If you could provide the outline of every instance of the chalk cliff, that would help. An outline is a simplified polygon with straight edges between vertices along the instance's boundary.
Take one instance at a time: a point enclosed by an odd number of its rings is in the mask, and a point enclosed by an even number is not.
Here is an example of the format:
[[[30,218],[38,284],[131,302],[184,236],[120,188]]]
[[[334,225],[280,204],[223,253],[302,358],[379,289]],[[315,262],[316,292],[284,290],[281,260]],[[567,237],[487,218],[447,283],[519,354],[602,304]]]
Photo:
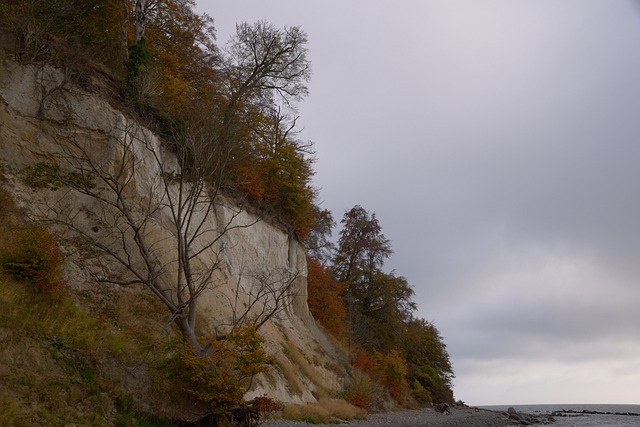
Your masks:
[[[122,138],[132,138],[130,148],[137,165],[133,178],[140,205],[159,198],[157,184],[158,166],[135,141],[142,141],[153,146],[161,156],[161,164],[174,169],[178,167],[174,156],[163,148],[160,139],[133,117],[116,108],[98,93],[101,84],[98,78],[89,85],[82,85],[62,69],[40,64],[18,64],[4,54],[0,63],[0,157],[9,188],[17,202],[34,215],[47,211],[52,206],[57,206],[60,212],[82,212],[85,225],[91,225],[92,218],[103,215],[101,205],[94,200],[69,189],[32,188],[24,184],[21,175],[26,167],[53,161],[68,148],[59,134],[73,135],[73,140],[108,162],[119,158]],[[240,227],[224,234],[215,247],[215,253],[220,256],[220,267],[215,274],[213,287],[202,294],[199,300],[200,333],[213,333],[230,321],[233,305],[243,307],[249,304],[252,290],[258,284],[260,274],[286,274],[295,281],[287,293],[286,309],[262,327],[260,332],[266,338],[268,351],[278,361],[271,371],[257,379],[248,397],[265,394],[280,401],[298,403],[315,401],[319,390],[332,392],[340,390],[348,374],[347,358],[318,328],[309,312],[306,300],[306,259],[304,246],[286,228],[252,210],[237,205],[231,197],[218,196],[219,208],[206,225],[215,231],[233,215],[237,224],[254,224],[248,227]],[[103,259],[98,262],[86,257],[68,241],[64,246],[68,257],[65,262],[65,277],[75,293],[91,293],[95,288],[105,289],[94,278],[94,274],[119,274],[118,266]],[[171,254],[177,244],[167,212],[161,212],[153,223],[153,232],[168,262],[172,262]],[[128,292],[146,292],[142,289],[110,285],[111,294],[122,295]],[[210,263],[211,252],[204,252],[200,261],[204,264]],[[109,238],[107,230],[96,230],[96,238]]]

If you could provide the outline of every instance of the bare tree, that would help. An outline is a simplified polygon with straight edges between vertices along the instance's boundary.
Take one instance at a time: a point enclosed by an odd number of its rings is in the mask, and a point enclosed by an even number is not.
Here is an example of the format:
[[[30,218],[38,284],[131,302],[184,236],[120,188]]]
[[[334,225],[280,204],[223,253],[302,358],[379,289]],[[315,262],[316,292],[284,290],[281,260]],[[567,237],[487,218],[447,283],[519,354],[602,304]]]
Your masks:
[[[172,145],[168,148],[175,155],[168,155],[149,131],[129,122],[116,139],[106,136],[102,143],[81,138],[73,126],[59,135],[62,152],[57,159],[69,172],[64,180],[70,187],[98,204],[98,208],[89,213],[84,208],[49,206],[48,220],[63,225],[85,239],[124,268],[127,274],[123,278],[105,274],[101,280],[122,285],[141,283],[160,299],[171,313],[171,320],[200,354],[207,353],[198,341],[195,330],[198,298],[205,290],[214,287],[215,273],[221,266],[221,255],[224,250],[223,238],[235,229],[251,227],[259,220],[244,216],[242,207],[234,208],[223,205],[220,190],[228,154],[211,142],[209,128],[205,125],[185,124],[174,132]],[[259,327],[282,310],[297,273],[281,274],[262,273],[257,288],[248,292],[249,302],[241,312],[235,304],[232,315],[234,325],[246,324]],[[109,144],[114,146],[103,150],[99,147]]]
[[[300,27],[286,27],[281,30],[264,21],[259,21],[253,24],[244,23],[236,25],[236,34],[230,42],[226,50],[226,70],[229,84],[228,91],[232,103],[248,96],[262,97],[277,94],[288,104],[292,100],[297,100],[307,95],[308,91],[306,84],[310,78],[311,70],[310,62],[307,58],[307,37]]]
[[[236,33],[225,49],[222,70],[224,76],[222,80],[225,85],[226,105],[223,109],[222,128],[228,135],[235,127],[235,119],[242,116],[245,120],[252,115],[247,111],[254,109],[272,108],[277,102],[281,102],[289,107],[293,108],[292,102],[304,98],[308,93],[307,83],[311,75],[311,66],[307,56],[307,35],[298,27],[279,29],[263,20],[252,24],[244,23],[236,25]],[[239,114],[244,108],[245,114]]]
[[[267,265],[263,265],[250,271],[248,275],[250,280],[254,285],[245,290],[242,284],[244,280],[244,263],[238,276],[232,299],[227,296],[227,301],[231,310],[231,316],[230,323],[222,326],[232,333],[236,328],[251,327],[257,329],[263,326],[266,322],[275,318],[289,307],[290,302],[297,296],[295,286],[301,272],[284,268],[274,268]],[[218,335],[220,339],[225,335]]]

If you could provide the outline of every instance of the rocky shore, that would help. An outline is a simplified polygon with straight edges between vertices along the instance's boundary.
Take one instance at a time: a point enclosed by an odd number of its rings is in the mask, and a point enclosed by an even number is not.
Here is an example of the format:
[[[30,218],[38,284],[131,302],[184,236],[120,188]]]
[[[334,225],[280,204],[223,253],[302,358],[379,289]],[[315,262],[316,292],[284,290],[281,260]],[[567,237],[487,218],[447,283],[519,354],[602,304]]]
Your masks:
[[[389,426],[398,427],[498,427],[503,426],[551,424],[554,418],[544,415],[535,415],[518,413],[510,407],[508,412],[499,412],[473,407],[453,407],[442,413],[433,409],[415,410],[407,410],[395,412],[372,414],[365,420],[355,420],[344,422],[350,426],[359,427],[385,427]],[[269,420],[264,422],[263,427],[308,427],[312,425],[301,421],[279,420]]]

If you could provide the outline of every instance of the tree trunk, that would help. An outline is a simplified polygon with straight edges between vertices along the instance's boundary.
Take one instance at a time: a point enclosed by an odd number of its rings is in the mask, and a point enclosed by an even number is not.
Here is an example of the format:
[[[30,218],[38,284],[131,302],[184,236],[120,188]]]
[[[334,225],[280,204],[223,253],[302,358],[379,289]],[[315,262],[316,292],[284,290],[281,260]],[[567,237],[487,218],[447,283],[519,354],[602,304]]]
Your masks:
[[[205,352],[200,344],[197,339],[194,328],[190,325],[187,318],[182,316],[176,319],[177,324],[183,337],[189,341],[193,346],[198,355],[203,356]]]
[[[138,43],[141,41],[144,36],[144,34],[146,23],[146,15],[145,11],[147,0],[136,0],[135,9],[135,25],[136,37],[135,42]]]
[[[123,25],[121,35],[121,48],[123,55],[124,63],[128,62],[128,34],[130,14],[129,5],[129,0],[122,0],[123,6]]]

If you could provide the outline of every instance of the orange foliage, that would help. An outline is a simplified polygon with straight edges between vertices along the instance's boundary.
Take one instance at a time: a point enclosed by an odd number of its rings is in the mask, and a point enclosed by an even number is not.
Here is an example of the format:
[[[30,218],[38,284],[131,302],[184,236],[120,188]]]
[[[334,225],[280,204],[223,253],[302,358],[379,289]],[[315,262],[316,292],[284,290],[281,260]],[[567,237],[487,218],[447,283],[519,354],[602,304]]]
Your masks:
[[[384,387],[392,398],[401,405],[406,404],[409,391],[408,380],[407,382],[408,367],[401,353],[395,349],[386,354],[376,352],[373,357],[362,348],[357,348],[352,356],[351,363],[353,367],[357,368],[366,374],[375,384],[379,384]],[[371,402],[374,392],[358,383],[348,399],[355,399],[354,405],[364,408],[363,402]]]
[[[374,377],[377,370],[377,362],[364,350],[360,348],[357,348],[352,358],[351,362],[352,366],[357,368],[361,370],[371,377]]]
[[[235,184],[254,201],[267,204],[290,227],[295,231],[299,239],[305,239],[314,220],[313,211],[314,191],[309,183],[312,175],[311,159],[306,157],[310,152],[310,145],[296,140],[293,128],[295,121],[276,110],[275,105],[264,105],[264,98],[239,97],[235,94],[225,94],[225,88],[243,83],[224,73],[225,65],[214,43],[212,21],[208,16],[193,13],[194,0],[159,0],[155,6],[155,12],[151,14],[145,34],[145,44],[151,54],[155,75],[160,77],[151,82],[148,94],[152,107],[171,119],[190,120],[194,113],[206,110],[211,120],[220,120],[218,140],[235,148],[231,156],[234,160],[226,165]]]
[[[328,268],[313,258],[308,258],[308,274],[307,278],[308,286],[308,302],[309,308],[314,318],[334,336],[338,338],[342,338],[346,316],[346,310],[341,295],[342,287],[340,283],[333,279]]]
[[[367,389],[363,387],[356,387],[352,393],[347,398],[348,402],[357,407],[362,409],[367,412],[371,412],[372,400],[372,396],[371,392]]]
[[[151,14],[145,33],[145,41],[162,78],[156,81],[154,105],[173,118],[183,118],[191,106],[196,105],[201,107],[211,93],[215,74],[212,64],[213,40],[211,35],[212,23],[207,17],[193,13],[192,8],[196,6],[193,0],[163,0],[157,2],[155,12]]]
[[[50,233],[46,227],[29,225],[18,229],[12,237],[13,245],[7,252],[0,254],[0,264],[3,269],[17,278],[33,284],[42,292],[57,299],[63,295],[66,284],[61,278],[61,267],[63,256],[56,242],[56,236]]]
[[[246,164],[242,164],[237,167],[235,180],[238,184],[239,189],[246,194],[252,199],[258,202],[263,202],[265,195],[265,185],[263,177],[264,175],[264,170],[256,165]]]
[[[380,378],[383,382],[392,398],[402,405],[406,402],[408,391],[408,382],[406,378],[408,371],[407,365],[403,357],[398,350],[395,349],[386,354],[376,353],[377,369]]]
[[[210,348],[206,356],[199,355],[192,347],[185,348],[181,355],[181,360],[184,366],[183,372],[189,383],[186,390],[200,401],[209,405],[215,413],[222,414],[232,407],[241,403],[244,395],[248,389],[254,376],[261,372],[265,372],[273,362],[267,355],[262,346],[264,340],[254,328],[245,328],[228,335],[226,340],[208,339],[207,344]]]

